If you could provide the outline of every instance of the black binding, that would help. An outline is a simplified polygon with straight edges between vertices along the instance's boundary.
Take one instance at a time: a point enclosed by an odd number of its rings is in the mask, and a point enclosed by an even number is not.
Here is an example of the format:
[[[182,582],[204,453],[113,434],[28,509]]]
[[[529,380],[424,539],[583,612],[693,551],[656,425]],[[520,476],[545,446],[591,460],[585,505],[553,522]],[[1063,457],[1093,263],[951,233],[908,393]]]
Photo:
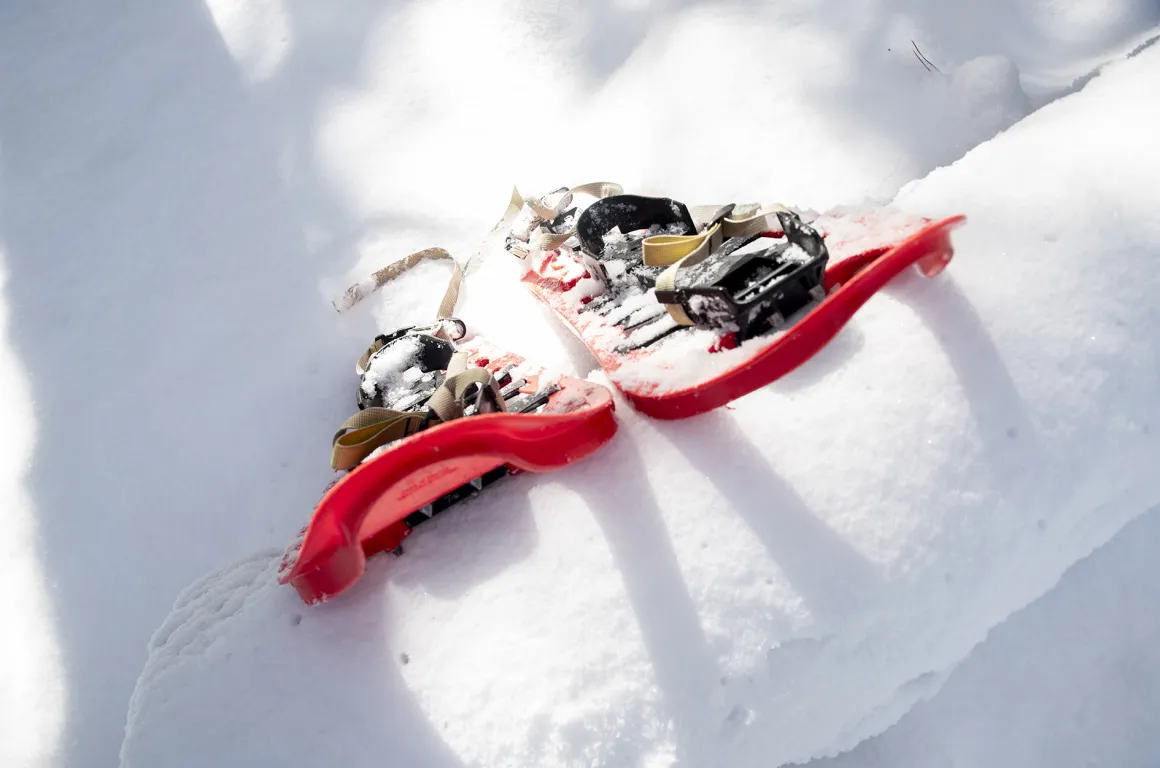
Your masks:
[[[687,235],[696,234],[696,226],[685,205],[672,199],[629,195],[615,195],[596,201],[581,214],[577,223],[577,234],[584,252],[597,258],[603,254],[605,243],[603,237],[614,229],[626,234],[633,231],[659,226],[674,228],[666,234]]]
[[[776,328],[815,299],[824,298],[824,273],[828,258],[828,252],[821,235],[792,212],[780,211],[777,215],[785,233],[786,241],[756,252],[737,254],[735,248],[724,247],[703,261],[678,273],[676,287],[672,290],[656,292],[657,300],[666,304],[679,304],[697,327],[736,331],[740,341],[767,330],[770,325]],[[792,258],[787,255],[791,245],[799,247],[806,258]]]

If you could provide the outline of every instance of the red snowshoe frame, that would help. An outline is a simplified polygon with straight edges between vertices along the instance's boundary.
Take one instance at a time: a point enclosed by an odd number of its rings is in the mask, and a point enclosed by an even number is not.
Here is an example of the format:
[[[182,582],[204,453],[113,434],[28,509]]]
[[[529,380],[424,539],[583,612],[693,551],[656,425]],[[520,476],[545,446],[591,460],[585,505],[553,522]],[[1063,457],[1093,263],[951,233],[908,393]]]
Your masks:
[[[504,412],[469,416],[435,426],[390,445],[378,455],[357,466],[325,493],[299,540],[285,552],[278,582],[292,585],[307,604],[321,603],[353,585],[365,570],[366,558],[379,552],[397,552],[417,524],[430,518],[421,510],[457,491],[477,489],[501,474],[551,471],[582,459],[610,440],[616,430],[612,395],[605,387],[568,377],[558,377],[555,390],[540,413],[523,414]],[[471,362],[494,371],[523,360],[511,354],[492,360],[477,355]],[[537,381],[533,376],[523,391],[532,393],[546,381],[542,374]]]
[[[961,214],[930,223],[895,246],[877,248],[830,263],[823,276],[826,297],[767,344],[759,353],[726,372],[683,389],[660,392],[650,386],[618,386],[638,411],[659,419],[681,419],[704,413],[770,384],[800,366],[822,349],[875,293],[912,264],[926,277],[935,277],[949,263],[953,255],[950,233],[967,219]],[[563,294],[573,286],[529,270],[522,279],[531,290],[561,316],[588,346],[606,371],[612,372],[636,356],[648,356],[652,350],[640,349],[623,354],[588,342],[590,338],[609,328],[602,319],[564,299]],[[736,345],[736,339],[725,333],[719,339],[715,349],[728,349]],[[782,233],[766,233],[765,237],[780,237]]]

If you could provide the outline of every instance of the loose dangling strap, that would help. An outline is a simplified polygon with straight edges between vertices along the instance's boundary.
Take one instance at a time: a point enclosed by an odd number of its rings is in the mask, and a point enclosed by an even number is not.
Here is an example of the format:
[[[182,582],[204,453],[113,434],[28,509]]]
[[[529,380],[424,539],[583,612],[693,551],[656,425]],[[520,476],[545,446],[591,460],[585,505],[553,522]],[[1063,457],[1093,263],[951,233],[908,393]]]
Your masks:
[[[411,254],[375,272],[367,278],[349,287],[341,297],[332,302],[337,311],[341,312],[349,309],[386,284],[412,268],[425,259],[438,260],[451,260],[454,265],[454,271],[439,307],[437,318],[449,318],[454,312],[463,278],[463,271],[458,262],[449,252],[442,248],[432,247]]]
[[[467,395],[473,384],[480,389],[489,388],[491,392],[490,402],[500,411],[507,409],[494,376],[486,368],[478,367],[468,368],[465,354],[457,353],[447,371],[447,377],[442,384],[428,400],[426,406],[439,422],[445,422],[463,417],[467,404]]]
[[[336,432],[332,440],[331,466],[337,470],[353,469],[377,449],[433,425],[463,417],[467,404],[467,396],[473,385],[491,390],[488,400],[498,411],[507,410],[492,373],[484,368],[468,368],[465,354],[456,353],[448,367],[446,379],[427,401],[427,412],[402,412],[380,407],[367,408],[351,416]],[[411,254],[375,272],[367,279],[350,287],[333,305],[340,312],[350,308],[425,259],[453,261],[454,270],[438,310],[435,323],[426,331],[444,338],[460,338],[466,330],[461,322],[452,318],[466,270],[443,248],[429,248]],[[365,373],[373,356],[394,338],[380,335],[356,362],[356,371],[360,376]],[[522,201],[515,192],[508,210],[496,229],[513,215],[510,209]]]
[[[400,412],[385,408],[368,408],[355,414],[342,424],[335,434],[332,443],[331,466],[336,470],[348,470],[358,465],[377,448],[405,437],[421,429],[425,414],[413,412]]]
[[[529,234],[527,242],[534,250],[547,251],[558,249],[577,232],[575,224],[563,232],[551,232],[543,225],[556,219],[571,203],[576,195],[587,195],[599,200],[623,194],[623,186],[613,182],[591,182],[576,186],[561,192],[553,204],[549,205],[544,198],[523,198],[515,188],[507,210],[501,220],[501,224],[506,222],[509,226],[518,214],[525,209],[531,212],[537,222],[535,228]],[[526,257],[528,251],[522,249],[508,249],[513,254],[520,258]]]

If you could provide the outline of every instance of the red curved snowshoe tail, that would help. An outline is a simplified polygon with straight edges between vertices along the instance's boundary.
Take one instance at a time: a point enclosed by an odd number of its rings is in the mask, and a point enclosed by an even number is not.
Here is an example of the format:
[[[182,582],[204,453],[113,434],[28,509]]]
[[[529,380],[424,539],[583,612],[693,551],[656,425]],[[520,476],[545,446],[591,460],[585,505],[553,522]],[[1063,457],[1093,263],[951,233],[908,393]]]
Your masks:
[[[364,572],[366,557],[380,551],[394,551],[413,530],[405,518],[448,493],[503,465],[534,472],[558,469],[587,456],[609,440],[617,430],[612,395],[605,387],[562,376],[557,390],[540,414],[495,413],[466,417],[431,428],[393,444],[375,458],[356,467],[326,493],[317,506],[296,554],[288,550],[278,582],[292,584],[306,603],[323,602],[352,585]]]
[[[943,270],[954,255],[949,233],[965,222],[965,216],[957,215],[931,224],[892,248],[850,257],[831,265],[825,272],[826,298],[758,354],[743,364],[694,387],[660,394],[651,394],[642,390],[624,389],[625,394],[637,409],[650,416],[662,419],[686,418],[711,410],[773,382],[800,366],[824,347],[872,296],[907,267],[914,264],[926,277],[933,277]]]

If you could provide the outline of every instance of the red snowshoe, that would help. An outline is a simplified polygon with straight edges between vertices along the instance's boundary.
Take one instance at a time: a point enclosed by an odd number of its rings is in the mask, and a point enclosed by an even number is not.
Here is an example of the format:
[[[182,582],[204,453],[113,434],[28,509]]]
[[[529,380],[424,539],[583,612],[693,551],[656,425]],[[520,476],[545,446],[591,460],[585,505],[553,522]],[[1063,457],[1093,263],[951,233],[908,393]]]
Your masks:
[[[448,338],[463,335],[462,323],[446,318],[430,328],[411,328],[378,338],[360,361],[359,411],[335,434],[332,466],[348,472],[328,489],[298,539],[286,550],[279,576],[280,583],[293,585],[306,603],[320,603],[349,587],[362,575],[367,557],[381,551],[401,553],[401,543],[415,527],[509,474],[555,470],[589,455],[612,437],[616,430],[611,392],[597,384],[548,373],[515,355],[498,350],[479,338],[457,344]]]
[[[596,183],[526,200],[516,193],[505,217],[507,250],[527,262],[523,281],[579,335],[616,385],[640,411],[657,418],[678,419],[706,412],[773,382],[808,360],[830,341],[861,306],[907,266],[915,265],[927,278],[938,274],[953,257],[950,232],[966,220],[962,215],[935,221],[881,209],[840,209],[820,215],[784,208],[733,205],[689,207],[672,199],[625,195],[616,184]]]

